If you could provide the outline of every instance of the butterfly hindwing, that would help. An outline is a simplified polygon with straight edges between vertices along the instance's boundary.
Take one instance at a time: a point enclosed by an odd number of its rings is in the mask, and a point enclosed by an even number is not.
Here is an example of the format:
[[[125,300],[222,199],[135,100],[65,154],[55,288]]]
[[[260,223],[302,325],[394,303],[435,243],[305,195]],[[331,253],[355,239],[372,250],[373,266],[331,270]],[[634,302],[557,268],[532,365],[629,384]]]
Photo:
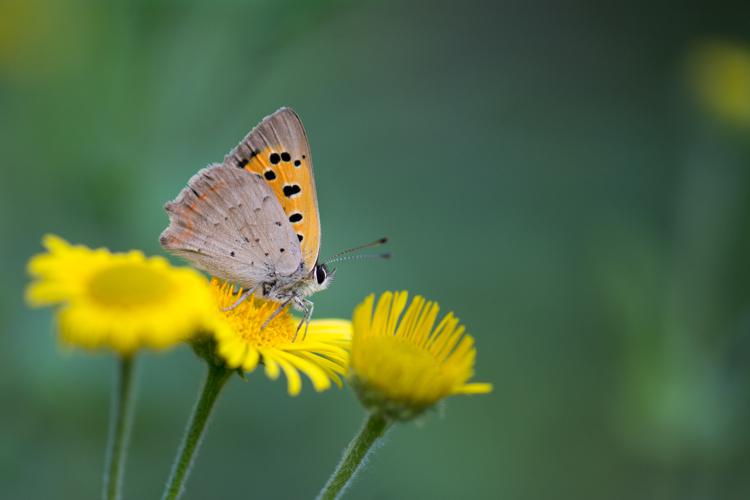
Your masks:
[[[306,134],[301,121],[295,112],[289,108],[282,108],[273,114],[267,117],[247,135],[239,145],[226,156],[223,164],[236,168],[242,168],[260,175],[271,188],[280,202],[287,219],[291,223],[300,245],[305,271],[311,271],[318,258],[321,236],[317,199],[310,150]]]
[[[302,262],[299,242],[275,194],[259,176],[242,169],[221,165],[214,165],[200,171],[190,179],[187,187],[182,190],[176,199],[165,206],[171,222],[160,238],[162,246],[175,254],[185,258],[199,268],[217,277],[237,283],[246,288],[273,280],[276,276],[288,276],[298,271]]]

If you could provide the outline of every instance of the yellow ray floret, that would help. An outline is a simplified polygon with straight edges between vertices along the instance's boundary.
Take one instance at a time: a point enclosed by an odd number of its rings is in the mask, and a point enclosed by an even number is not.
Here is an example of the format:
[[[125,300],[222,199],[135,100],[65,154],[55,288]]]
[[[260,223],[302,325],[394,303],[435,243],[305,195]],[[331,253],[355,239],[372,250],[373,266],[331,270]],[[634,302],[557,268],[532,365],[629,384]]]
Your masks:
[[[351,362],[351,378],[354,386],[365,405],[384,412],[393,418],[408,419],[448,396],[459,394],[474,394],[491,392],[491,384],[469,382],[473,374],[476,353],[473,337],[464,334],[464,328],[450,312],[435,326],[439,309],[437,304],[416,295],[407,309],[408,292],[384,292],[375,306],[375,295],[371,295],[354,310]]]
[[[279,306],[276,302],[262,300],[252,296],[235,307],[229,307],[237,302],[242,290],[234,291],[232,286],[214,279],[211,285],[220,308],[225,309],[222,320],[212,329],[218,354],[229,368],[250,372],[260,364],[264,364],[266,376],[275,380],[283,372],[287,379],[289,395],[298,395],[302,384],[300,372],[308,377],[316,391],[328,390],[332,381],[340,386],[349,358],[348,350],[351,336],[351,321],[336,319],[311,320],[306,336],[301,333],[295,337],[299,319],[292,317],[287,308],[261,329],[263,325]]]
[[[26,301],[33,306],[58,305],[57,322],[61,341],[66,344],[91,349],[110,349],[127,356],[142,347],[161,349],[169,347],[192,336],[214,323],[217,313],[207,281],[202,275],[188,268],[176,268],[160,257],[146,257],[140,252],[114,253],[102,248],[93,250],[84,246],[75,246],[56,236],[48,235],[42,239],[47,252],[32,257],[28,264],[28,272],[35,279],[26,290]]]

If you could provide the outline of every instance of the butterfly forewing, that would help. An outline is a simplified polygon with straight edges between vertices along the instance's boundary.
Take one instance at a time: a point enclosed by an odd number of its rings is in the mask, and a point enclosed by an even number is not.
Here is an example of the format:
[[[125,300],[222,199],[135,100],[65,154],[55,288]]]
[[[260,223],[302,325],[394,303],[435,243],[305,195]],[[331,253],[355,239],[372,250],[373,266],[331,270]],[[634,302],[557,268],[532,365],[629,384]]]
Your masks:
[[[250,171],[261,175],[263,180],[270,186],[280,202],[286,217],[293,228],[300,245],[305,271],[311,270],[318,258],[320,243],[320,228],[318,207],[309,145],[302,122],[294,111],[288,108],[282,108],[273,114],[267,117],[245,137],[241,143],[227,155],[224,161],[225,165]]]
[[[217,277],[237,283],[246,288],[271,281],[280,276],[288,276],[300,270],[302,259],[298,240],[275,194],[259,176],[246,170],[224,165],[214,165],[197,172],[176,199],[165,206],[170,218],[170,225],[162,234],[160,240],[165,249],[190,261],[197,267]]]

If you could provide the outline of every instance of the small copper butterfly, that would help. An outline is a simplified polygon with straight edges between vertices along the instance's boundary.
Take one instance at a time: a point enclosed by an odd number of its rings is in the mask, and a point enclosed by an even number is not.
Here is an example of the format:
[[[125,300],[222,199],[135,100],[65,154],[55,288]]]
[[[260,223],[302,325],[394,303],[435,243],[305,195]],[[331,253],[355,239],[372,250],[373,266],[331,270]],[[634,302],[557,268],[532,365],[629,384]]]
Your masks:
[[[247,289],[239,301],[253,293],[281,303],[279,308],[266,320],[266,324],[290,303],[305,314],[302,323],[308,323],[314,308],[309,296],[328,287],[336,272],[318,261],[321,238],[320,221],[310,149],[304,127],[298,115],[291,108],[282,108],[263,120],[224,159],[223,164],[213,164],[194,175],[176,199],[164,205],[171,221],[160,237],[160,243],[167,251],[186,259],[198,268]],[[385,243],[385,238],[341,253],[327,262],[332,262],[353,251]]]

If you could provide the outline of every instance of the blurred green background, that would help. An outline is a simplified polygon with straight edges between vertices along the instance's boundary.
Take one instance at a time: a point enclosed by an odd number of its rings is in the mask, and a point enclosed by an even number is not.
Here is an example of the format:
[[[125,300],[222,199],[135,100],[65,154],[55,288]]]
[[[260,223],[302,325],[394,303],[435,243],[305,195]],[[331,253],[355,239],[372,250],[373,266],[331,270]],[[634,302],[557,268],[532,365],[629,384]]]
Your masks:
[[[220,159],[260,119],[284,104],[296,108],[307,126],[314,156],[324,234],[323,255],[385,235],[391,236],[392,261],[341,265],[336,285],[316,297],[317,317],[346,317],[366,293],[403,288],[429,296],[460,316],[478,343],[477,380],[495,384],[492,395],[453,399],[421,423],[397,426],[350,491],[349,498],[596,499],[744,499],[750,497],[750,68],[749,2],[631,2],[619,7],[592,2],[236,1],[160,1],[0,0],[0,236],[0,498],[96,498],[99,493],[114,359],[64,350],[55,341],[49,310],[29,311],[23,301],[26,260],[40,248],[41,234],[52,231],[75,243],[160,254],[158,235],[168,222],[162,208],[200,167]],[[184,498],[310,498],[319,490],[364,415],[349,389],[287,397],[284,383],[253,374],[246,383],[236,378],[222,396]],[[125,486],[125,498],[158,498],[205,368],[188,348],[140,357],[136,418]]]

